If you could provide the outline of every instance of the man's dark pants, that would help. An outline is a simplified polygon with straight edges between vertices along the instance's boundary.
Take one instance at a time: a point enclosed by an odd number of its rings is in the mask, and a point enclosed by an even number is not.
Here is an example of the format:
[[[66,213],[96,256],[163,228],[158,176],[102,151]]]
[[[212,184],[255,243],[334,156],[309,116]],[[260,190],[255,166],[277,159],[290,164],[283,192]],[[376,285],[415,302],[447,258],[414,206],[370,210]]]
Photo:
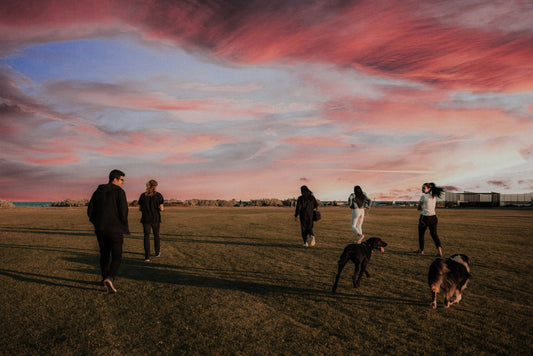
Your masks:
[[[100,262],[101,272],[103,279],[109,278],[114,280],[116,276],[121,263],[123,244],[123,235],[119,233],[111,233],[104,231],[95,231],[99,245],[100,251]]]

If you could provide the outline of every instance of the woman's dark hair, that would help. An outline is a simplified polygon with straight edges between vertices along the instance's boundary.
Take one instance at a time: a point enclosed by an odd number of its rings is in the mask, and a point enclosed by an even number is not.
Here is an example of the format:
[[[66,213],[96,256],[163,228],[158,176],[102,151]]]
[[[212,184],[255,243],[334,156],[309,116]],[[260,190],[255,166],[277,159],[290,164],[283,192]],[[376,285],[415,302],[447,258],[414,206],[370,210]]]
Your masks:
[[[360,208],[364,206],[364,203],[367,198],[362,189],[359,185],[356,185],[354,188],[354,193],[356,202],[358,207]]]
[[[436,197],[440,198],[443,193],[445,190],[445,189],[441,187],[438,187],[432,182],[428,183],[424,183],[423,186],[429,187],[432,197]]]
[[[147,188],[145,194],[147,196],[152,196],[155,194],[157,185],[158,185],[158,182],[152,179],[146,183]]]
[[[300,188],[302,196],[305,198],[309,198],[309,197],[313,196],[313,194],[306,185],[304,185]]]
[[[125,173],[117,169],[113,169],[109,174],[109,183],[113,182],[115,178],[116,179],[120,179],[120,177],[124,177],[125,175]]]

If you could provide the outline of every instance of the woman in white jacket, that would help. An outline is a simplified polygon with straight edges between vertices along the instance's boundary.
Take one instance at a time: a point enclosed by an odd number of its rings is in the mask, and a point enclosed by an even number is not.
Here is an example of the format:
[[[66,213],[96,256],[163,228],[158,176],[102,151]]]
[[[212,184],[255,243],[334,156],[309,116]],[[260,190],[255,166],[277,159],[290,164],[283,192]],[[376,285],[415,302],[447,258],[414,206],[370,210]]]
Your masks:
[[[365,209],[369,207],[371,201],[364,193],[359,185],[354,187],[354,193],[351,194],[348,199],[348,205],[352,210],[351,223],[351,227],[355,234],[357,238],[356,243],[360,244],[364,238],[362,227],[363,222],[365,213]]]

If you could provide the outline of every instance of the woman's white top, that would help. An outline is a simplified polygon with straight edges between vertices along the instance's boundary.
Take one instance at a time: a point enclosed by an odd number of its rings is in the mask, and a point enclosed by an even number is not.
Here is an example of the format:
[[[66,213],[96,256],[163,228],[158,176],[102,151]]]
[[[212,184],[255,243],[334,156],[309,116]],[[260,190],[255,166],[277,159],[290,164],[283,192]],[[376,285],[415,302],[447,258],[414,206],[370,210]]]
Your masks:
[[[436,203],[437,199],[430,194],[423,194],[420,199],[420,202],[422,202],[422,210],[421,215],[427,216],[431,216],[436,215],[435,211]]]

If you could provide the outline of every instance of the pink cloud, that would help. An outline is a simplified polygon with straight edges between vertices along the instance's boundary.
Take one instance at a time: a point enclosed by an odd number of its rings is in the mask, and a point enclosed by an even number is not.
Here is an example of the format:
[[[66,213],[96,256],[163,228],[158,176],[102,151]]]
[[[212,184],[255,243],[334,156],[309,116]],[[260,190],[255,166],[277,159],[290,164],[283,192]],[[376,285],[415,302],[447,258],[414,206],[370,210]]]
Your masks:
[[[79,161],[79,157],[76,155],[70,155],[66,156],[59,156],[43,158],[33,157],[29,157],[25,159],[26,162],[39,165],[50,166],[57,166],[75,163]]]
[[[481,136],[485,137],[489,135],[510,135],[520,131],[525,132],[531,127],[529,122],[498,109],[462,109],[441,107],[441,102],[414,99],[408,101],[397,99],[392,96],[382,100],[364,99],[341,100],[335,111],[330,111],[328,105],[336,105],[328,102],[323,108],[324,113],[330,119],[343,124],[355,130],[372,129],[391,130],[395,132],[427,132],[434,133],[438,131],[444,134],[466,135]]]
[[[309,2],[274,1],[268,2],[256,2],[243,6],[241,2],[184,2],[176,3],[153,0],[132,2],[98,1],[79,1],[74,3],[65,0],[52,2],[30,1],[4,2],[0,7],[1,21],[0,34],[7,36],[6,46],[13,46],[16,41],[46,42],[61,39],[100,36],[106,33],[123,31],[136,32],[146,39],[183,46],[189,50],[235,62],[250,63],[313,61],[353,67],[367,73],[407,79],[450,88],[504,90],[514,91],[532,88],[533,31],[517,30],[511,25],[521,19],[533,17],[533,8],[519,1],[505,3],[505,24],[498,26],[499,17],[491,16],[492,26],[477,28],[462,21],[444,21],[439,14],[462,4],[454,1],[436,4],[437,11],[429,11],[427,4],[417,1],[362,1],[333,4],[321,1]],[[486,11],[487,6],[483,2],[469,6],[469,13]]]
[[[158,154],[165,163],[180,162],[199,162],[205,160],[188,157],[188,155],[209,150],[232,139],[221,136],[217,136],[209,134],[185,135],[174,135],[164,132],[151,131],[144,134],[138,133],[122,134],[117,136],[111,137],[101,135],[96,144],[93,142],[90,144],[79,145],[79,148],[89,151],[111,156],[123,155],[140,157],[153,154]]]
[[[91,105],[100,108],[105,107],[135,110],[146,110],[209,113],[220,120],[248,119],[261,115],[278,112],[280,108],[273,105],[244,101],[236,101],[231,99],[216,97],[211,97],[200,99],[180,99],[160,91],[154,91],[147,88],[145,83],[109,84],[69,81],[53,82],[46,86],[47,93],[63,101],[67,101],[73,104]],[[295,110],[299,108],[289,108]]]

